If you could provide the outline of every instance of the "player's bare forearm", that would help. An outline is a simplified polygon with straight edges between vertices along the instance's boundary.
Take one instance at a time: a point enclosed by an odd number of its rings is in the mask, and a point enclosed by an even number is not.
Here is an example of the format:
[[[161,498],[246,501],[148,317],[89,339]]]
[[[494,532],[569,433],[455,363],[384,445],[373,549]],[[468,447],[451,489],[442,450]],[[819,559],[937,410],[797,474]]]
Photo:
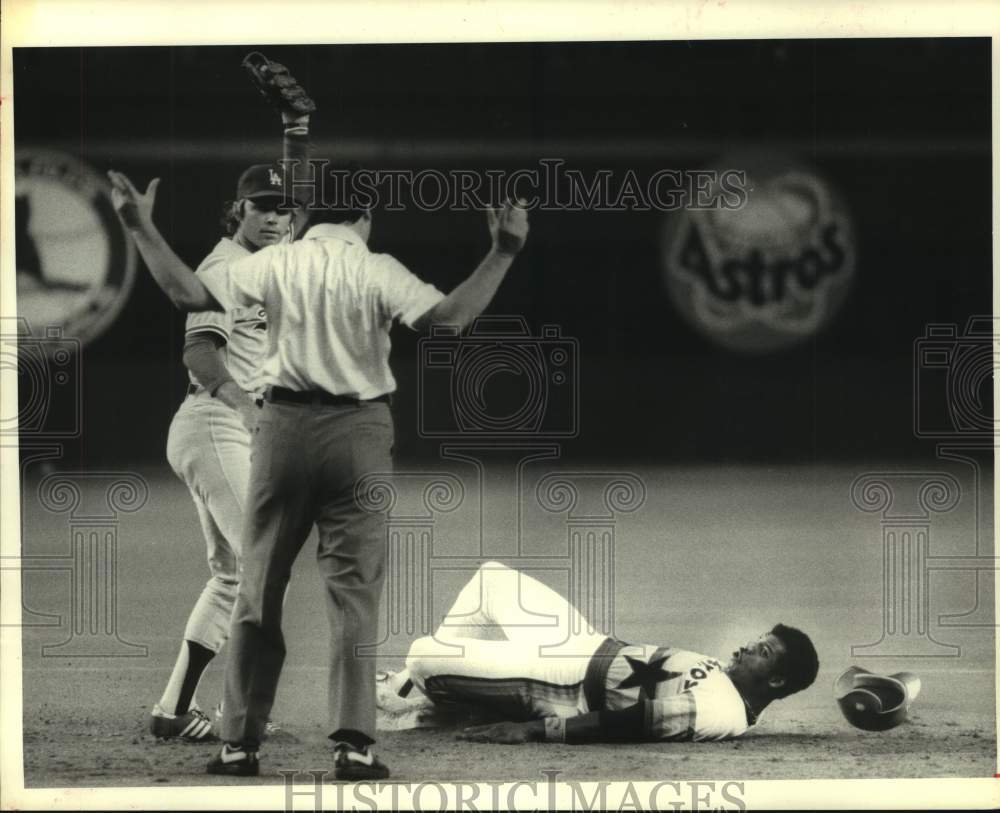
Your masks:
[[[252,433],[257,425],[258,415],[258,410],[251,396],[238,385],[235,380],[231,379],[219,386],[214,396],[237,412],[246,429]]]
[[[503,744],[520,744],[528,742],[545,742],[545,723],[541,720],[532,720],[524,722],[503,722],[466,728],[459,736],[460,739],[472,742]]]
[[[295,161],[304,162],[308,160],[310,151],[309,128],[309,114],[298,116],[283,111],[282,115],[283,131],[283,160],[288,161]]]
[[[418,321],[415,327],[422,329],[438,324],[453,325],[463,329],[482,313],[492,300],[511,265],[515,255],[501,253],[493,248],[472,274]]]
[[[236,404],[235,396],[237,392],[246,401],[246,394],[234,381],[226,365],[224,352],[225,340],[215,333],[208,331],[195,331],[187,334],[182,355],[182,362],[199,384],[211,394],[234,408]],[[234,385],[236,392],[231,389],[230,384]]]
[[[487,209],[487,217],[492,240],[491,250],[472,274],[426,314],[416,321],[414,328],[421,329],[437,324],[449,324],[463,329],[482,313],[492,300],[512,263],[523,247],[528,233],[527,211],[522,206],[508,202],[500,210]]]
[[[112,185],[112,201],[117,215],[131,234],[142,257],[155,281],[178,308],[184,311],[223,310],[212,295],[194,275],[192,271],[172,250],[155,226],[152,215],[159,178],[152,179],[144,193],[139,192],[128,177],[122,173],[112,170],[107,173]]]
[[[513,744],[527,742],[554,742],[568,744],[579,744],[601,742],[632,742],[645,741],[649,739],[646,727],[646,708],[643,701],[624,709],[596,711],[565,719],[555,717],[524,722],[505,722],[472,727],[464,730],[459,737],[468,741]]]
[[[309,131],[309,114],[297,115],[287,112],[282,112],[283,130],[283,153],[282,160],[286,175],[291,181],[290,191],[293,197],[302,198],[304,190],[295,188],[300,184],[304,186],[311,183],[309,160],[311,151]],[[308,220],[308,209],[302,206],[295,208],[293,234],[298,235],[304,231]],[[312,195],[305,195],[307,204],[312,202]]]
[[[176,255],[151,221],[130,230],[140,254],[155,281],[177,308],[186,312],[192,312],[223,309],[208,290],[195,275],[192,269],[188,266]]]
[[[229,379],[218,386],[214,394],[218,399],[231,408],[239,410],[252,406],[254,405],[248,393],[241,388],[233,379]]]
[[[185,365],[200,385],[213,396],[237,412],[247,430],[252,432],[257,423],[258,411],[252,397],[237,384],[230,374],[223,357],[223,340],[208,332],[200,331],[188,335],[182,358]]]

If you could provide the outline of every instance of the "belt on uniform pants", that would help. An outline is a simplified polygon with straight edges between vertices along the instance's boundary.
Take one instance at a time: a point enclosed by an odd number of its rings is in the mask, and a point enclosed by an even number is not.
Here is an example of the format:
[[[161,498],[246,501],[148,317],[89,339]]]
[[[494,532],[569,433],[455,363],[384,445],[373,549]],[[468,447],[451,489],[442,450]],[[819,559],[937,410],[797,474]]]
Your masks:
[[[200,385],[193,383],[189,383],[187,390],[187,395],[193,395],[199,393],[204,389]]]
[[[605,709],[606,695],[606,679],[610,666],[618,654],[627,645],[608,636],[601,644],[592,656],[585,673],[584,682],[584,694],[590,711],[598,711]]]
[[[337,406],[357,406],[370,403],[391,403],[391,394],[384,394],[371,399],[359,399],[351,396],[337,395],[321,390],[298,391],[276,386],[269,388],[264,397],[267,401],[299,404]]]

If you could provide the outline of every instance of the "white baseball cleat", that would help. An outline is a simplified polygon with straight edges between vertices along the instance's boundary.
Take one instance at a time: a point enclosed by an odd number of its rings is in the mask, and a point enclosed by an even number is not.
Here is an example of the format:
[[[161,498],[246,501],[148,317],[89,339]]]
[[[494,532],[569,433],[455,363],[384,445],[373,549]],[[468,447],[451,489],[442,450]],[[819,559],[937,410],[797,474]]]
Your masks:
[[[150,733],[161,740],[169,740],[174,739],[189,742],[203,742],[217,739],[213,731],[210,719],[200,708],[193,706],[186,712],[182,714],[168,714],[156,703],[150,716]]]

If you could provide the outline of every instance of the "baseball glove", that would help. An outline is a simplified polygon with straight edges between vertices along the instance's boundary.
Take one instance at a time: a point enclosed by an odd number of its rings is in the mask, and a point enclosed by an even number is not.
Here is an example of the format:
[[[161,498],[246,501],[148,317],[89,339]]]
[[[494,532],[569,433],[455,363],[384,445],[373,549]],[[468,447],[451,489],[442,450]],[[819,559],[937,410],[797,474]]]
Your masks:
[[[252,81],[266,100],[281,112],[301,116],[314,112],[316,108],[315,103],[284,65],[269,60],[261,52],[251,52],[243,59],[242,64],[247,71]]]

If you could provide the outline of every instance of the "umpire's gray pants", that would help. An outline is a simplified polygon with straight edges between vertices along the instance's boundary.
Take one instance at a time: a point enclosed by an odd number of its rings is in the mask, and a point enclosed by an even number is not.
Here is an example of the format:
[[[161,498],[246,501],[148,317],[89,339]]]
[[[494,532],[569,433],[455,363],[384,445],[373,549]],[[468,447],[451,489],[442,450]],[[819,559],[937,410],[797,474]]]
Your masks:
[[[243,571],[233,617],[225,682],[223,740],[258,747],[273,704],[286,650],[281,628],[283,599],[293,563],[314,523],[319,528],[318,563],[325,585],[330,634],[329,731],[350,730],[375,739],[375,659],[356,655],[357,646],[376,643],[385,555],[384,516],[364,510],[355,502],[355,482],[365,474],[392,471],[393,424],[388,406],[382,402],[349,406],[300,405],[281,402],[263,404],[259,428],[254,436],[243,548]]]

